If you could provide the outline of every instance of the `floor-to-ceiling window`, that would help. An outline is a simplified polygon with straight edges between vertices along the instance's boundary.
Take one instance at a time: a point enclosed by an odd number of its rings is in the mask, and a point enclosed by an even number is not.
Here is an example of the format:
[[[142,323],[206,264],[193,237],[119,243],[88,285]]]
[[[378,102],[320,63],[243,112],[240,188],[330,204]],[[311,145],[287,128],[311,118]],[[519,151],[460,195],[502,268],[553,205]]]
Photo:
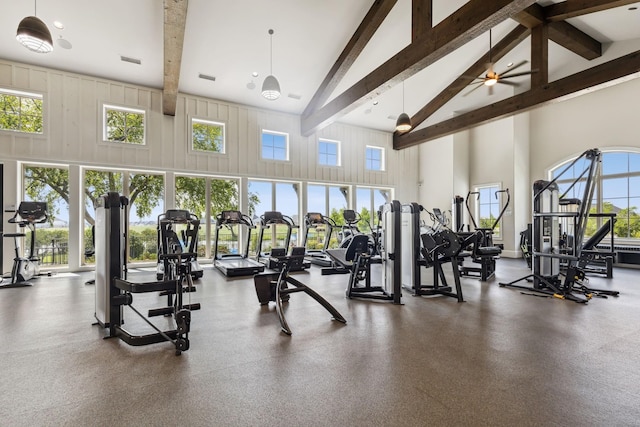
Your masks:
[[[44,165],[24,164],[22,168],[23,174],[23,200],[45,202],[47,203],[47,220],[36,225],[34,249],[34,254],[30,254],[31,240],[31,233],[26,229],[21,229],[26,235],[23,240],[24,254],[28,257],[34,255],[40,259],[40,263],[45,266],[64,267],[68,266],[69,224],[69,175],[68,168]]]

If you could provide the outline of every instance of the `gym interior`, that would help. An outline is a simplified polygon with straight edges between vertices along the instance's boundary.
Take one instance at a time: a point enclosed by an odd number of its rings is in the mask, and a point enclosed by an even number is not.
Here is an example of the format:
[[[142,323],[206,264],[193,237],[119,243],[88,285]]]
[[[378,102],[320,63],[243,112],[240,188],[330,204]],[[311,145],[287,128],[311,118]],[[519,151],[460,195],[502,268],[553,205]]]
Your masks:
[[[637,425],[640,418],[640,290],[636,287],[639,243],[640,138],[635,128],[640,79],[624,78],[607,85],[398,149],[393,124],[372,128],[337,119],[305,133],[301,114],[282,110],[273,101],[251,104],[178,90],[173,114],[166,114],[167,92],[156,85],[80,72],[61,60],[16,59],[10,48],[0,48],[0,94],[5,105],[14,101],[40,109],[40,129],[0,128],[2,279],[0,286],[0,324],[2,372],[0,416],[3,425],[363,425]],[[304,221],[314,211],[326,218],[324,243],[319,263],[307,243],[311,227]],[[326,224],[352,209],[370,229]],[[31,11],[5,5],[12,19],[6,43],[15,43],[14,27]],[[638,50],[639,38],[611,44],[604,56]],[[197,145],[195,134],[203,128],[214,132],[209,148]],[[606,231],[598,214],[615,215],[617,228]],[[235,236],[237,245],[221,251],[221,234]],[[559,212],[562,199],[578,200],[576,210]],[[116,119],[121,118],[127,135],[114,136]],[[142,118],[143,133],[134,135],[135,117]],[[601,253],[609,270],[594,269]],[[587,248],[591,236],[602,230],[602,239]],[[275,232],[285,226],[286,239]]]

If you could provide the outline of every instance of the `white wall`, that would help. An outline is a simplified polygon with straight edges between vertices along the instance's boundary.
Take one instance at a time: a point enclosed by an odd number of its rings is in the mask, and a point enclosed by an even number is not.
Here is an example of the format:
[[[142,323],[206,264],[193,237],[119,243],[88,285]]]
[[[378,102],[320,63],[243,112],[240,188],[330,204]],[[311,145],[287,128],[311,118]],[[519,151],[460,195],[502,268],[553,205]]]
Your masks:
[[[4,188],[4,205],[19,203],[18,183],[21,178],[20,162],[41,162],[74,166],[111,167],[178,172],[204,173],[221,176],[295,180],[305,182],[320,182],[395,188],[395,198],[413,201],[417,195],[418,167],[418,148],[393,151],[391,133],[362,128],[336,123],[309,137],[302,136],[299,130],[300,116],[292,115],[183,94],[178,95],[176,117],[162,115],[162,91],[154,89],[65,72],[0,60],[0,88],[28,91],[44,94],[44,134],[35,136],[0,130],[0,160],[5,165]],[[102,141],[102,103],[144,109],[146,113],[146,146],[136,146]],[[227,153],[223,155],[192,152],[189,147],[189,130],[191,117],[225,122],[227,134]],[[290,160],[285,163],[260,159],[260,135],[262,129],[289,133]],[[342,141],[342,167],[322,167],[317,165],[317,141],[319,137]],[[385,147],[385,172],[373,172],[365,169],[364,153],[367,145]],[[4,242],[4,269],[11,265],[11,243]],[[81,180],[80,174],[71,172],[71,179]],[[80,181],[71,184],[80,189]],[[81,236],[77,231],[70,238]]]

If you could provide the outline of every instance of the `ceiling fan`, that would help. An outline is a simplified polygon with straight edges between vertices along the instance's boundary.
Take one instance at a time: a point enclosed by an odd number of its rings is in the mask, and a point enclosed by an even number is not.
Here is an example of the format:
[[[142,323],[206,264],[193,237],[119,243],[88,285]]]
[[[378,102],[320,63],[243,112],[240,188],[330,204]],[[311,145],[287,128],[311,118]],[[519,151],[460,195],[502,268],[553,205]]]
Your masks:
[[[528,61],[524,60],[516,64],[512,65],[506,70],[500,73],[496,73],[494,70],[494,64],[492,58],[492,51],[491,28],[489,34],[489,40],[490,44],[489,53],[489,62],[487,65],[487,72],[483,77],[467,76],[465,77],[470,77],[474,79],[469,85],[476,85],[475,87],[464,94],[463,96],[467,96],[472,92],[482,86],[487,86],[489,90],[489,95],[493,95],[493,86],[498,83],[516,87],[520,85],[514,82],[506,81],[504,80],[516,77],[533,74],[538,70],[533,70],[514,73],[515,70],[525,65]]]

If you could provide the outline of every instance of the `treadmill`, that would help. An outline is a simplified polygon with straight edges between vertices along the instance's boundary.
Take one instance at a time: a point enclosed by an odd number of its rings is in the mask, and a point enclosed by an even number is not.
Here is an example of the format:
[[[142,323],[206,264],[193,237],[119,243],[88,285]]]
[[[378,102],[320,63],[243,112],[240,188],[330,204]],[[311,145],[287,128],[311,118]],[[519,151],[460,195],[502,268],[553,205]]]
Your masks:
[[[266,211],[260,218],[260,230],[258,236],[256,261],[263,263],[269,269],[279,271],[283,268],[288,255],[295,257],[293,261],[288,267],[289,271],[299,271],[304,270],[310,267],[310,262],[304,259],[305,250],[304,247],[293,247],[290,254],[287,253],[290,246],[292,231],[298,227],[294,222],[292,218],[277,211]],[[283,227],[286,229],[282,245],[281,247],[272,247],[269,252],[262,252],[264,241],[265,243],[264,235],[266,230],[270,230],[271,237],[270,240],[278,234],[278,226]]]
[[[251,235],[251,230],[256,228],[249,216],[243,214],[239,211],[223,211],[216,216],[216,228],[215,232],[213,262],[215,267],[228,277],[254,275],[263,272],[265,268],[264,264],[256,261],[248,257]],[[220,253],[220,230],[224,227],[228,229],[239,238],[236,241],[238,245],[237,253]],[[241,230],[244,229],[246,236],[244,240],[244,245],[241,245]]]
[[[306,248],[305,258],[312,264],[324,267],[331,267],[333,262],[326,253],[326,250],[329,249],[330,242],[333,230],[339,228],[330,217],[325,216],[320,213],[314,212],[310,212],[305,215],[305,230],[303,246]],[[315,230],[317,240],[324,239],[323,244],[321,249],[312,249],[308,248],[309,240],[309,233],[311,230]],[[324,228],[324,234],[320,231]]]

